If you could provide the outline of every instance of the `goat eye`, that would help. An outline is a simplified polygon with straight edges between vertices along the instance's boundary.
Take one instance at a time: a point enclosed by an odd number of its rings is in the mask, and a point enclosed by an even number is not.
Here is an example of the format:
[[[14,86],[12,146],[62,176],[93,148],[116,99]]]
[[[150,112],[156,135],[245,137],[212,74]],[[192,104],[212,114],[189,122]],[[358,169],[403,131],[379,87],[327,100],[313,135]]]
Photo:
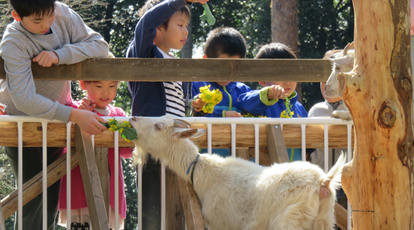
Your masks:
[[[157,130],[161,130],[161,126],[159,124],[155,124],[155,129]]]
[[[335,70],[340,71],[340,68],[338,67],[335,68],[337,69]]]

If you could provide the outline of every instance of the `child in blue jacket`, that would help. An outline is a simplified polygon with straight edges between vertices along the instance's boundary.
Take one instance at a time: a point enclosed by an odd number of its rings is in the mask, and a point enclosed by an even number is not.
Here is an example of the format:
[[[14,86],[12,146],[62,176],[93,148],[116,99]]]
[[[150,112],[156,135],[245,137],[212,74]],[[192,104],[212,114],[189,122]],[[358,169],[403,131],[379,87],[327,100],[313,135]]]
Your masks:
[[[295,90],[297,83],[295,82],[260,82],[258,83],[264,87],[260,90],[254,90],[239,96],[239,105],[243,112],[251,114],[255,116],[263,116],[276,118],[307,117],[308,113],[300,102],[298,102],[298,95]],[[286,45],[279,43],[272,43],[262,47],[256,56],[256,58],[265,58],[269,59],[280,58],[286,59],[287,58],[296,58],[295,54]],[[300,149],[295,149],[292,156],[292,150],[288,149],[288,153],[291,161],[302,160]]]
[[[238,98],[240,94],[251,91],[250,87],[240,82],[193,82],[192,93],[196,100],[192,102],[196,116],[219,117],[241,117],[241,111],[238,104]],[[238,58],[236,59],[244,58],[246,54],[246,43],[242,34],[234,28],[226,27],[222,28],[218,28],[212,31],[208,36],[204,50],[204,54],[203,58]],[[212,114],[205,114],[200,111],[204,104],[199,98],[198,100],[198,94],[200,94],[200,87],[203,87],[210,84],[210,90],[215,90],[217,89],[222,93],[223,97],[220,103],[215,106]]]

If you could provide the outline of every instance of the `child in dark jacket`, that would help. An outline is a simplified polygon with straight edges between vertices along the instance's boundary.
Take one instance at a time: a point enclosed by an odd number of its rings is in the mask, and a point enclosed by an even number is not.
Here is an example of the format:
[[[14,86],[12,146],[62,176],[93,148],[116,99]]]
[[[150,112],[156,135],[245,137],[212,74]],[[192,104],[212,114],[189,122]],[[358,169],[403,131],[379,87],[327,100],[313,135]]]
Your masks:
[[[192,95],[196,97],[192,104],[196,112],[196,116],[219,117],[241,117],[241,111],[238,104],[238,98],[240,94],[248,92],[251,90],[248,86],[240,82],[193,82],[192,91]],[[246,54],[246,43],[242,34],[234,28],[227,27],[223,28],[218,28],[212,31],[208,36],[204,50],[204,54],[203,58],[238,58],[236,59],[244,58]],[[214,90],[218,89],[223,95],[221,102],[214,107],[213,113],[207,114],[200,112],[202,108],[205,104],[197,97],[200,93],[200,87],[203,87],[210,84],[210,90]]]
[[[298,95],[295,90],[297,83],[295,82],[260,82],[258,83],[264,87],[260,90],[254,90],[239,96],[239,105],[243,112],[249,113],[255,116],[263,116],[277,118],[306,117],[308,116],[307,112],[303,106],[298,100]],[[266,58],[270,59],[279,58],[296,58],[295,54],[286,45],[279,43],[272,43],[262,47],[256,56],[256,58]],[[295,149],[293,155],[291,150],[288,148],[288,153],[291,161],[302,160],[300,149]]]
[[[170,54],[170,49],[181,49],[187,40],[188,32],[187,28],[190,20],[190,11],[187,5],[191,2],[198,2],[204,4],[209,0],[147,0],[145,4],[140,10],[140,19],[136,25],[134,38],[128,47],[127,54],[127,58],[176,58]],[[191,88],[186,83],[179,81],[173,81],[171,82],[129,82],[128,86],[132,96],[132,116],[162,116],[168,114],[185,117],[185,98],[190,99]],[[148,160],[142,174],[143,199],[142,208],[142,229],[161,229],[161,219],[160,164],[148,157]]]

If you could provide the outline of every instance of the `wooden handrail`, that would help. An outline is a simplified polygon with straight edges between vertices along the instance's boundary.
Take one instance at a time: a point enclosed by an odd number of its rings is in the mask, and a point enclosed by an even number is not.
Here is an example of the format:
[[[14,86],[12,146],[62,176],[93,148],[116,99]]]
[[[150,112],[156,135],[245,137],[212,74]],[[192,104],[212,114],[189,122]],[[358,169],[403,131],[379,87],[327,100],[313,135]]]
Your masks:
[[[39,80],[114,80],[114,76],[118,81],[185,81],[189,82],[198,81],[207,81],[211,82],[224,81],[254,82],[263,81],[281,81],[310,82],[325,82],[331,73],[331,64],[328,60],[314,59],[301,59],[297,60],[291,59],[223,59],[165,59],[143,58],[118,58],[114,59],[100,58],[102,59],[94,58],[76,64],[68,65],[55,65],[48,68],[39,66],[36,62],[32,64],[32,70],[34,79]],[[0,67],[0,79],[4,79],[6,75],[4,69]],[[4,66],[4,61],[0,57],[0,66]]]
[[[23,123],[23,147],[42,147],[42,130],[41,123]],[[48,123],[48,129],[47,142],[49,147],[66,147],[66,124],[58,123]],[[231,147],[231,129],[230,125],[219,124],[221,125],[212,125],[212,142],[213,148],[227,148]],[[324,148],[324,125],[306,125],[306,148]],[[329,125],[329,148],[347,148],[347,127],[344,125]],[[17,123],[11,122],[0,122],[0,146],[17,146]],[[236,134],[236,147],[254,147],[254,125],[237,125]],[[283,134],[287,148],[301,148],[301,129],[300,125],[283,125]],[[94,141],[96,147],[114,147],[113,136],[113,132],[108,131],[96,136]],[[263,149],[267,149],[267,133],[266,124],[259,125],[259,147]],[[201,148],[207,148],[207,134],[194,140],[195,144]],[[134,147],[132,142],[128,143],[123,138],[119,138],[119,147]],[[206,124],[191,124],[195,128],[206,129]],[[72,145],[75,146],[74,131],[74,126],[72,126]],[[355,142],[352,139],[352,144]]]

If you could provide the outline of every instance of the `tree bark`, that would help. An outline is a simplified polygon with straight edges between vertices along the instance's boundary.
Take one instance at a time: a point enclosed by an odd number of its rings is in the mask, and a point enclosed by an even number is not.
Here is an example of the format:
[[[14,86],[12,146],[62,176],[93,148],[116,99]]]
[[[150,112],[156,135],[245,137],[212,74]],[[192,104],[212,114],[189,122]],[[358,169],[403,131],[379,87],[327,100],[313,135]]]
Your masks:
[[[282,43],[286,45],[292,49],[294,53],[298,56],[299,52],[298,47],[298,0],[272,0],[271,9],[272,7],[272,17],[271,21],[272,37],[272,42],[277,42]]]
[[[192,36],[192,23],[190,22],[188,26],[188,33],[187,40],[183,47],[181,51],[181,58],[192,58],[193,41]]]
[[[355,49],[356,49],[354,70],[347,74],[342,74],[338,76],[341,94],[354,119],[356,136],[354,158],[344,169],[342,179],[343,186],[352,207],[353,223],[354,229],[414,229],[413,212],[413,153],[412,78],[410,64],[410,33],[409,0],[394,1],[378,0],[374,1],[354,0],[355,18]]]

